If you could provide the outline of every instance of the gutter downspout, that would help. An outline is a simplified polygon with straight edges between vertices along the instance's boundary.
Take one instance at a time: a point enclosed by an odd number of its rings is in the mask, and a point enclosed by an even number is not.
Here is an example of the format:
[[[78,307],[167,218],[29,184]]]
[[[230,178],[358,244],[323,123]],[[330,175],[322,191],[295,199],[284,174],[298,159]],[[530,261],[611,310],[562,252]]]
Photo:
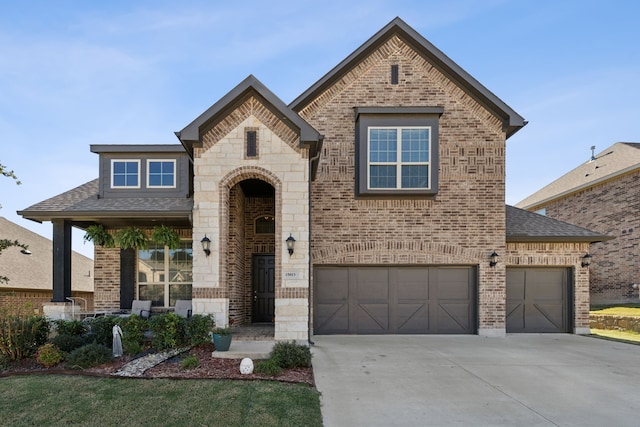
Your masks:
[[[308,268],[309,276],[309,286],[308,293],[309,291],[308,306],[308,342],[310,346],[316,345],[311,339],[311,305],[312,297],[311,299],[312,288],[311,284],[312,282],[312,278],[311,274],[312,270],[311,247],[312,229],[312,222],[311,218],[312,212],[312,187],[311,183],[312,179],[311,175],[312,175],[313,162],[319,159],[321,152],[322,143],[320,143],[320,149],[316,155],[309,160],[309,178],[308,183],[309,205],[309,264]]]

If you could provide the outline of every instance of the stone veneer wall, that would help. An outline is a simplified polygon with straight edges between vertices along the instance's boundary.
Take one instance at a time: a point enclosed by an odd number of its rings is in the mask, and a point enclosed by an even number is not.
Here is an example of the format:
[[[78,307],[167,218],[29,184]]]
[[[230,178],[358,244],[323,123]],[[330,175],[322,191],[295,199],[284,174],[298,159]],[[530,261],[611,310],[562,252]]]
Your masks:
[[[393,37],[302,110],[299,114],[325,136],[317,178],[312,184],[312,216],[313,228],[312,257],[314,265],[343,264],[424,264],[479,265],[479,333],[484,335],[505,334],[505,274],[504,263],[490,269],[488,255],[495,249],[499,254],[505,252],[505,133],[500,119],[494,116],[397,37]],[[354,134],[355,130],[354,107],[386,107],[438,106],[445,108],[439,122],[439,192],[435,198],[354,198],[355,160]],[[390,69],[395,63],[399,66],[399,84],[390,85]]]
[[[592,257],[590,287],[592,303],[599,304],[634,302],[638,301],[638,291],[633,289],[629,284],[640,283],[640,270],[637,265],[640,253],[640,169],[625,175],[573,194],[548,204],[537,206],[535,210],[545,207],[547,216],[584,227],[611,236],[616,236],[613,240],[592,244],[590,251]]]
[[[589,269],[581,266],[583,256],[589,249],[589,243],[507,243],[507,250],[504,259],[499,260],[509,267],[572,267],[573,286],[572,290],[573,298],[573,324],[574,332],[578,334],[589,334],[589,310],[590,306],[589,283]]]
[[[250,97],[203,135],[203,146],[194,149],[194,239],[198,240],[205,232],[213,237],[211,257],[204,257],[198,251],[194,251],[194,312],[215,313],[217,323],[226,325],[229,313],[230,285],[228,280],[229,226],[231,207],[229,193],[235,185],[246,179],[260,179],[272,185],[275,190],[275,212],[276,222],[275,245],[276,269],[275,273],[276,299],[286,298],[286,304],[276,301],[275,340],[306,340],[308,336],[307,322],[298,322],[300,307],[307,307],[309,279],[308,264],[309,231],[308,150],[299,146],[299,136],[277,117],[256,98]],[[258,156],[254,158],[245,158],[244,134],[247,129],[257,130],[259,143]],[[297,240],[295,254],[290,257],[283,244],[291,232]],[[292,273],[283,279],[283,270]]]

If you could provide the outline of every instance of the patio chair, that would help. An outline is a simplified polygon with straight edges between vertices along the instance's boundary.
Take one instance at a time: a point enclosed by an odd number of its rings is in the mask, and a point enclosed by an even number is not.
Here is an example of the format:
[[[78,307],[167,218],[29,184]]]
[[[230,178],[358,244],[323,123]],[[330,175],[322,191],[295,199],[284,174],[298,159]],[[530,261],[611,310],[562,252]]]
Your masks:
[[[137,315],[144,318],[149,318],[151,313],[151,309],[152,301],[150,300],[134,300],[132,303],[131,313],[120,315],[120,317],[127,317],[133,314]]]
[[[178,316],[186,318],[190,318],[192,315],[192,300],[176,300],[174,312]]]

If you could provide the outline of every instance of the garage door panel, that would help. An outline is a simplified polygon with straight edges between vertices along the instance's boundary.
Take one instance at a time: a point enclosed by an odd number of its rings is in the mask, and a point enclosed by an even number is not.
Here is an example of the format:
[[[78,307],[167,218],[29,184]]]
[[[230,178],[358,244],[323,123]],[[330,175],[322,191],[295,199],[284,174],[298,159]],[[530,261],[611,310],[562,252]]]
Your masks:
[[[397,268],[395,282],[397,285],[397,297],[399,302],[424,301],[429,300],[429,270],[424,268],[419,269],[407,268],[408,269]]]
[[[356,319],[356,327],[358,332],[363,333],[386,333],[389,329],[389,309],[388,304],[358,304],[355,315]]]
[[[565,268],[507,268],[507,311],[506,324],[507,332],[531,332],[535,333],[546,332],[570,332],[569,293],[569,270]]]
[[[316,298],[320,301],[343,301],[346,303],[348,299],[349,291],[348,287],[349,283],[348,270],[328,269],[322,269],[317,272],[317,280],[324,285],[316,288]]]
[[[430,311],[428,304],[399,304],[397,308],[397,312],[396,316],[397,320],[397,333],[423,333],[425,331],[430,329],[429,316]]]
[[[343,333],[376,334],[403,333],[408,334],[451,333],[476,333],[476,271],[471,267],[339,267],[316,267],[314,300],[316,313],[314,317],[314,333],[320,334]],[[325,286],[324,280],[328,281],[328,287],[334,291],[319,290]],[[324,270],[334,270],[328,274],[318,274]],[[331,318],[331,310],[338,314]],[[343,311],[347,307],[346,319]],[[347,293],[345,302],[345,289]]]
[[[437,314],[438,312],[438,332],[443,333],[467,333],[470,327],[469,308],[470,310],[469,304],[461,304],[450,303],[446,304],[439,304]]]
[[[318,304],[316,308],[316,317],[317,327],[321,330],[329,330],[334,332],[332,333],[348,333],[349,327],[349,317],[348,306],[345,304]]]

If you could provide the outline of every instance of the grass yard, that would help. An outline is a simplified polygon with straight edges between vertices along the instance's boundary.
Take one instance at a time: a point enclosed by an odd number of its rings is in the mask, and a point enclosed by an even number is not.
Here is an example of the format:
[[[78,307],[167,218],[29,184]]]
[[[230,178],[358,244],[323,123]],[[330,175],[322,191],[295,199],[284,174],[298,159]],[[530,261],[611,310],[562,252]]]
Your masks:
[[[319,393],[307,385],[289,384],[265,381],[130,379],[95,378],[80,376],[50,375],[29,375],[0,378],[0,424],[15,426],[49,425],[56,426],[182,426],[186,425],[213,426],[322,426]]]
[[[614,306],[601,307],[599,308],[595,307],[590,310],[590,314],[603,315],[631,316],[640,316],[640,304],[624,304],[626,305]]]

